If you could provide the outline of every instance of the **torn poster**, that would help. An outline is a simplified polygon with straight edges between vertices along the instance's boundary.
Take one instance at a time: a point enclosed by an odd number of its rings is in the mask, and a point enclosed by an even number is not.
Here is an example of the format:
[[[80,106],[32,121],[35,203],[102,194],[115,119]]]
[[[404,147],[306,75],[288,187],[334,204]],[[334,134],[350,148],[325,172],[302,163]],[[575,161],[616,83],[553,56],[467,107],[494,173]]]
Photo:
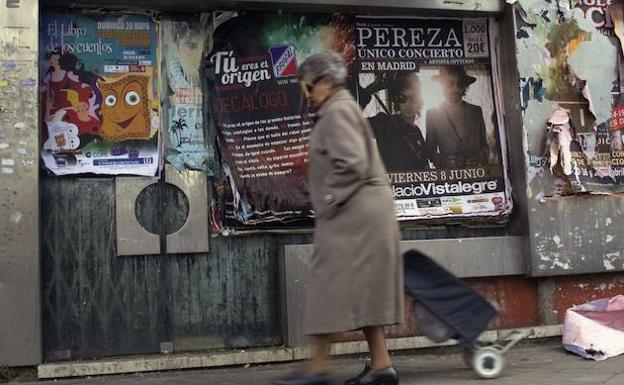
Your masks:
[[[201,84],[199,71],[204,51],[210,39],[207,26],[199,20],[178,21],[168,20],[163,20],[161,24],[163,39],[164,67],[166,75],[165,80],[168,92],[164,101],[166,116],[166,129],[165,154],[166,160],[180,171],[186,168],[208,172],[207,160],[209,155],[209,151],[205,143]]]
[[[618,64],[622,62],[621,51],[613,30],[614,21],[606,6],[596,7],[586,1],[573,2],[574,9],[562,13],[555,3],[522,1],[522,17],[517,17],[519,62],[524,126],[527,131],[527,152],[529,177],[529,192],[546,198],[583,192],[594,193],[624,192],[624,154],[622,150],[622,111],[618,106],[621,102]],[[552,130],[553,124],[548,125],[548,119],[556,110],[565,111],[569,120],[569,127],[559,131]]]

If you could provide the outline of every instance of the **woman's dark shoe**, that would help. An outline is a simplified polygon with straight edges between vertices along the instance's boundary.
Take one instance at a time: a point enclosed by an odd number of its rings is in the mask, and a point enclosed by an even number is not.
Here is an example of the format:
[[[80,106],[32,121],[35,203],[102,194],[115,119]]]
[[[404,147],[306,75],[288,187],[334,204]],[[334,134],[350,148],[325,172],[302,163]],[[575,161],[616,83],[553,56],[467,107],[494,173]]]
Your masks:
[[[289,375],[284,378],[274,381],[272,385],[329,385],[329,374],[316,374],[308,372],[302,371],[300,372],[296,372]]]
[[[399,379],[398,375],[396,371],[392,366],[382,369],[373,370],[367,363],[366,367],[362,373],[356,377],[345,382],[345,385],[399,385]]]

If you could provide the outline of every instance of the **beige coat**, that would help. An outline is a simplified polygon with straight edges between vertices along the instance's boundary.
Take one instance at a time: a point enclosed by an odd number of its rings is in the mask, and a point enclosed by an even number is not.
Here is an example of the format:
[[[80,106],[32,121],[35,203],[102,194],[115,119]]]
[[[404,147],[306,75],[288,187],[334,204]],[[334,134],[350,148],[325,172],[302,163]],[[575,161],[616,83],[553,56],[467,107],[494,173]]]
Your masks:
[[[399,233],[391,193],[370,126],[363,116],[359,107],[348,91],[342,89],[327,100],[318,113],[319,119],[311,131],[309,153],[309,179],[311,199],[316,215],[314,249],[308,276],[308,292],[303,325],[306,334],[322,334],[354,330],[367,326],[389,325],[403,322],[403,282],[402,259],[399,250]]]

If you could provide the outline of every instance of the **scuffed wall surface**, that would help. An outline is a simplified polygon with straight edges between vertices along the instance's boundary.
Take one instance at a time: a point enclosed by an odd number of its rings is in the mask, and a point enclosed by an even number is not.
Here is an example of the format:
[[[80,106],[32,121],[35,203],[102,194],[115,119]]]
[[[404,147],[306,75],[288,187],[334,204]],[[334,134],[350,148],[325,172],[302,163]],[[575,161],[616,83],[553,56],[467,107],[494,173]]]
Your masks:
[[[38,136],[36,115],[37,107],[37,22],[38,0],[33,0],[0,1],[0,302],[0,365],[32,365],[40,362],[39,266],[38,227],[38,177],[37,160]]]
[[[492,303],[499,312],[497,316],[489,325],[488,329],[509,329],[536,325],[540,324],[539,314],[538,310],[540,306],[537,296],[539,281],[522,277],[492,277],[488,278],[476,278],[466,279],[467,283],[475,289],[480,294]]]
[[[550,298],[552,301],[552,312],[556,316],[559,323],[563,322],[566,310],[575,305],[579,305],[587,302],[603,298],[609,298],[624,292],[624,277],[620,274],[602,274],[591,276],[581,276],[559,277],[552,278],[554,285],[554,289]]]
[[[587,192],[620,192],[623,187],[612,158],[618,157],[613,138],[619,131],[610,130],[614,101],[619,90],[618,71],[620,45],[614,38],[607,7],[593,6],[587,1],[579,0],[569,2],[569,9],[561,5],[567,2],[539,0],[522,0],[515,3],[516,44],[523,112],[524,147],[529,209],[529,232],[532,253],[531,274],[536,275],[556,275],[624,270],[624,241],[620,235],[624,229],[622,214],[624,207],[622,198],[617,195],[597,196]],[[547,154],[547,119],[558,105],[569,111],[570,121],[575,131],[575,139],[570,147],[573,161],[573,174],[567,175],[558,168],[551,172]],[[577,196],[560,197],[575,193],[585,193]]]
[[[624,270],[624,240],[622,236],[624,225],[622,197],[596,196],[585,197],[569,198],[558,202],[536,203],[531,205],[531,215],[532,263],[531,270],[534,275],[546,275],[588,273]]]
[[[499,313],[488,326],[488,330],[520,328],[544,324],[540,317],[540,309],[543,305],[538,298],[538,288],[541,280],[535,279],[527,279],[523,277],[507,277],[467,278],[467,283],[482,296],[492,303]],[[412,298],[408,294],[405,298],[405,324],[396,326],[388,327],[386,331],[388,337],[392,338],[423,335],[413,315]],[[334,341],[345,341],[362,340],[365,336],[360,332],[341,333],[335,337]],[[547,300],[552,302],[552,297]]]

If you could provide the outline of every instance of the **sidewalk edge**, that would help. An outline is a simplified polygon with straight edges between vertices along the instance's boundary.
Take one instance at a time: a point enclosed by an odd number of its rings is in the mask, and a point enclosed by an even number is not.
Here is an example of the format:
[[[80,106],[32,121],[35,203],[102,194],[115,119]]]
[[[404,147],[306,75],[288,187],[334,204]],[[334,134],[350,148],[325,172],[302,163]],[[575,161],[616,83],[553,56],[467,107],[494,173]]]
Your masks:
[[[263,349],[237,350],[222,352],[177,353],[165,355],[152,355],[127,357],[89,361],[76,361],[42,364],[38,366],[38,378],[46,379],[118,374],[170,370],[192,369],[239,365],[282,362],[305,359],[311,354],[307,347],[276,347]],[[486,342],[498,341],[511,331],[516,330],[524,334],[526,339],[534,339],[558,336],[562,336],[562,324],[511,329],[487,331],[481,334],[479,340]],[[404,337],[388,339],[388,348],[393,351],[456,345],[457,341],[450,341],[438,344],[432,342],[425,337]],[[332,343],[331,353],[335,355],[342,355],[367,352],[366,341]]]

